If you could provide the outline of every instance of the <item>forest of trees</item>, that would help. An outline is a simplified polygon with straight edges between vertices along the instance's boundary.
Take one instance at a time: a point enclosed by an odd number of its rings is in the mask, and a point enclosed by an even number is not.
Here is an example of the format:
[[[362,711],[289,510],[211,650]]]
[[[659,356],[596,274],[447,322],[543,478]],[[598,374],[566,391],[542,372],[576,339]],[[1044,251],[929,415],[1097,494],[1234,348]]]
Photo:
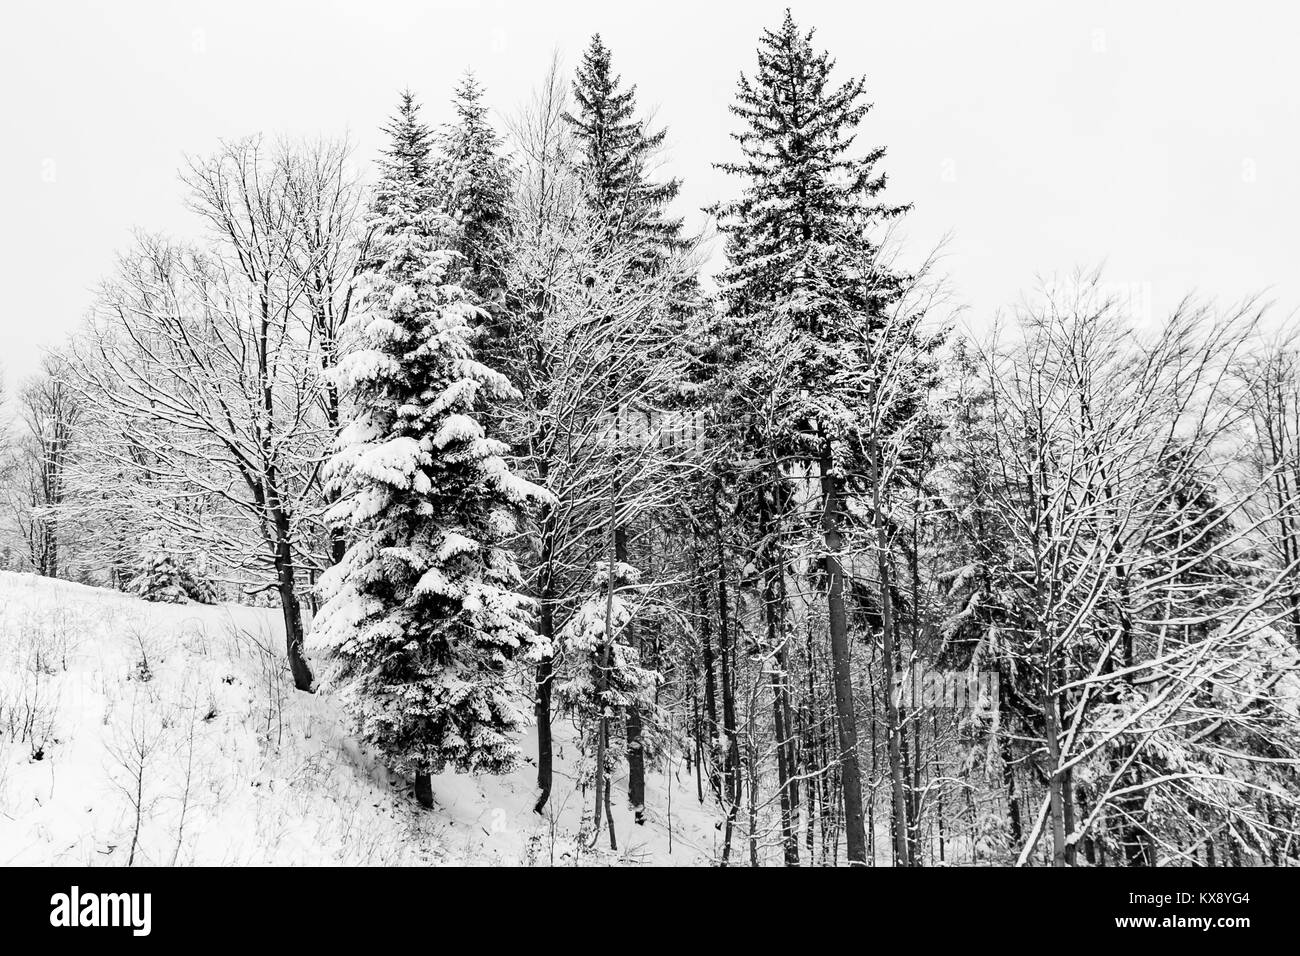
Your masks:
[[[257,603],[283,615],[286,663],[298,692],[339,694],[364,741],[430,805],[430,775],[536,767],[536,813],[546,815],[554,784],[553,726],[571,722],[581,751],[588,845],[614,841],[616,816],[642,821],[652,772],[672,761],[717,815],[721,865],[1223,865],[1300,863],[1300,345],[1263,303],[1187,299],[1167,316],[1133,316],[1097,271],[1034,285],[981,336],[959,333],[936,255],[902,241],[909,205],[886,188],[887,152],[873,143],[866,86],[789,15],[763,35],[733,94],[731,153],[715,157],[732,191],[707,210],[716,238],[691,234],[677,208],[680,182],[663,174],[668,129],[652,120],[613,51],[594,35],[571,76],[554,64],[522,107],[495,115],[472,73],[455,86],[442,124],[412,91],[399,94],[378,157],[356,157],[346,139],[238,139],[184,163],[181,197],[204,227],[191,242],[140,230],[101,285],[83,326],[5,397],[14,421],[3,438],[0,566],[131,591],[151,600]],[[537,724],[537,752],[521,752],[521,728]]]

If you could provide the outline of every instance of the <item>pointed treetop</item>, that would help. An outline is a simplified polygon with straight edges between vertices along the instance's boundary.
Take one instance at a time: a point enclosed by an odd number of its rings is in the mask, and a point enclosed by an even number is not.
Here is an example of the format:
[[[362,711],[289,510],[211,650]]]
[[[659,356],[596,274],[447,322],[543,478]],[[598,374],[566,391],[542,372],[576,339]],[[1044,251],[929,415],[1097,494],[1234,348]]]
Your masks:
[[[402,91],[397,112],[382,130],[389,136],[390,143],[382,150],[383,160],[381,164],[385,177],[410,183],[424,183],[428,178],[431,165],[430,158],[432,130],[419,119],[420,107],[413,92],[408,89]]]
[[[633,235],[647,242],[649,248],[667,249],[679,245],[681,222],[664,218],[665,209],[677,193],[681,182],[675,179],[655,184],[647,175],[655,153],[666,137],[666,129],[651,133],[637,114],[635,84],[622,89],[622,77],[612,71],[612,56],[599,34],[594,34],[584,53],[572,87],[577,110],[564,116],[572,127],[580,149],[579,167],[585,179],[588,200],[593,209],[608,220],[614,232]]]
[[[452,100],[455,119],[440,129],[437,138],[436,169],[433,178],[439,204],[454,225],[448,244],[463,255],[460,281],[491,310],[490,303],[500,298],[504,280],[502,272],[507,255],[504,243],[506,217],[511,188],[509,165],[503,154],[501,139],[489,120],[483,88],[473,73],[467,70],[453,91]]]
[[[487,107],[482,103],[483,89],[472,69],[467,69],[453,92],[453,105],[459,118],[466,122],[483,122],[487,113]]]
[[[865,77],[853,76],[838,84],[831,77],[836,61],[812,45],[813,30],[802,32],[787,9],[779,29],[764,29],[757,53],[757,71],[741,75],[732,112],[744,122],[739,132],[731,134],[741,147],[743,161],[717,164],[718,168],[747,179],[745,194],[737,202],[718,205],[720,228],[731,235],[734,258],[765,260],[774,255],[793,256],[793,250],[811,243],[828,243],[847,230],[853,231],[865,221],[893,217],[908,208],[878,204],[874,198],[885,186],[887,177],[875,170],[884,148],[871,149],[858,156],[853,149],[859,125],[872,105],[864,100]]]

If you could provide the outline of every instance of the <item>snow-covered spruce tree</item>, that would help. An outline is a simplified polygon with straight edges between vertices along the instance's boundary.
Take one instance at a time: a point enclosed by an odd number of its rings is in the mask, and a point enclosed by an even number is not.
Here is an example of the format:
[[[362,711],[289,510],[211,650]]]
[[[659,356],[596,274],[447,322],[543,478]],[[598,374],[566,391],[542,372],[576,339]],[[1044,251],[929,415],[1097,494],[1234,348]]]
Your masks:
[[[677,492],[667,472],[669,455],[662,449],[639,446],[630,451],[614,440],[614,424],[631,409],[654,409],[682,378],[682,348],[664,308],[682,281],[673,259],[650,271],[638,265],[640,245],[626,241],[609,242],[605,225],[589,206],[573,158],[577,152],[572,124],[565,120],[570,86],[553,65],[534,97],[510,126],[512,153],[518,157],[510,210],[511,245],[508,269],[509,369],[524,398],[510,404],[507,428],[529,471],[523,472],[553,493],[557,502],[540,510],[534,552],[527,562],[529,592],[538,598],[538,630],[553,637],[589,588],[595,560],[609,541],[609,522],[636,528],[667,509]],[[554,661],[547,655],[537,668],[538,780],[537,812],[542,812],[550,796],[553,773],[551,728]],[[647,539],[631,539],[628,550],[646,547],[636,563],[645,577],[643,596],[661,591],[660,563],[649,563]],[[655,660],[653,642],[645,660]]]
[[[501,139],[488,120],[488,108],[483,102],[483,91],[472,72],[467,72],[453,93],[455,120],[438,132],[434,178],[438,204],[450,219],[453,230],[450,245],[462,255],[457,265],[459,283],[478,298],[478,303],[494,320],[502,305],[505,259],[507,253],[505,228],[510,195],[510,165],[502,153]]]
[[[744,125],[736,136],[744,161],[718,165],[745,181],[740,199],[717,207],[720,228],[727,237],[728,268],[722,273],[725,336],[734,362],[724,362],[723,393],[730,417],[749,416],[763,424],[749,437],[760,459],[796,461],[820,482],[820,502],[817,508],[825,551],[823,564],[830,627],[848,859],[863,863],[866,847],[848,645],[845,573],[841,556],[847,524],[848,476],[868,474],[868,461],[852,461],[869,443],[863,421],[881,422],[880,404],[863,370],[879,362],[879,334],[902,283],[879,263],[870,232],[875,225],[903,210],[876,202],[886,179],[874,169],[884,149],[853,156],[856,129],[870,107],[863,99],[865,80],[854,77],[837,86],[831,81],[832,59],[812,46],[812,32],[802,33],[788,11],[781,26],[761,37],[756,73],[741,77],[733,110]]]
[[[681,220],[668,217],[665,211],[680,189],[680,180],[652,181],[650,167],[667,134],[664,128],[651,133],[636,112],[636,86],[621,90],[621,77],[613,73],[611,52],[596,33],[584,54],[572,88],[577,111],[565,114],[578,146],[577,163],[587,203],[604,221],[610,242],[624,236],[640,244],[644,265],[652,265],[670,251],[682,248]]]
[[[130,591],[149,602],[184,604],[192,601],[205,604],[216,603],[216,591],[210,582],[197,574],[176,558],[166,546],[162,536],[156,533],[148,533],[142,543],[143,558],[140,570],[130,583]]]
[[[596,780],[597,768],[603,768],[603,778],[596,786],[606,794],[605,811],[608,815],[609,777],[631,743],[621,731],[619,718],[635,707],[644,714],[652,708],[660,674],[642,665],[640,653],[628,640],[636,613],[634,588],[640,576],[636,569],[622,562],[613,562],[597,569],[589,592],[559,632],[557,653],[564,678],[555,687],[561,704],[576,713],[583,721],[584,750],[594,755],[590,779]],[[641,819],[644,807],[636,806],[633,811]],[[608,820],[612,835],[613,819]]]
[[[313,640],[333,653],[335,673],[364,740],[379,749],[397,770],[415,775],[417,799],[426,807],[432,805],[431,774],[448,767],[465,772],[505,772],[518,758],[512,736],[525,714],[507,666],[514,659],[534,659],[544,647],[531,627],[532,603],[516,591],[520,574],[504,543],[523,507],[546,493],[512,474],[501,457],[507,446],[487,437],[474,416],[483,399],[510,397],[514,391],[504,377],[474,359],[472,322],[480,315],[461,288],[447,281],[456,254],[436,247],[439,230],[427,177],[427,138],[408,94],[392,126],[373,213],[374,260],[363,276],[363,319],[356,348],[340,366],[355,411],[330,467],[345,493],[334,514],[349,523],[354,537],[345,558],[322,578],[328,600]]]
[[[665,291],[654,320],[664,335],[681,338],[687,311],[684,306],[695,283],[694,270],[682,268],[682,255],[688,244],[681,235],[682,220],[668,217],[668,208],[680,188],[679,180],[653,181],[651,166],[667,135],[664,129],[652,133],[637,112],[635,85],[624,89],[621,78],[613,72],[611,52],[596,33],[584,54],[571,90],[575,108],[563,114],[573,139],[576,168],[587,218],[595,225],[596,244],[586,259],[585,283],[598,280],[598,262],[613,257],[626,258],[630,265],[621,278],[619,293],[635,298],[639,291],[632,289],[652,275],[674,278]],[[645,751],[642,740],[644,718],[635,702],[626,708],[629,800],[636,811],[636,823],[642,823],[645,798]],[[616,560],[623,563],[642,564],[642,556],[629,553],[629,540],[644,537],[624,518],[615,531]],[[680,381],[671,381],[668,388],[654,395],[638,382],[630,383],[642,399],[665,409],[680,405]],[[633,348],[644,333],[638,328],[631,342],[618,343],[615,348]],[[627,629],[634,647],[640,644],[634,622]],[[653,516],[645,514],[642,523],[653,523]]]
[[[130,589],[133,593],[147,601],[161,603],[187,604],[188,596],[181,582],[181,569],[170,554],[157,550],[151,550],[146,552],[141,570],[131,582]]]

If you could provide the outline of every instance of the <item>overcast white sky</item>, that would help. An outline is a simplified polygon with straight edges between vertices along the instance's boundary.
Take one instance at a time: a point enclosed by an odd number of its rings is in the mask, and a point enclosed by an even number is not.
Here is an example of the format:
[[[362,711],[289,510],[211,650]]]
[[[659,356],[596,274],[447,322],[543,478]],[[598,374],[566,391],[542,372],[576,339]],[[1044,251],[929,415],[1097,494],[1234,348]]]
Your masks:
[[[837,57],[842,71],[866,74],[872,102],[861,142],[886,145],[891,200],[916,203],[907,230],[918,253],[951,231],[947,271],[976,325],[1043,275],[1106,261],[1111,282],[1147,289],[1157,310],[1193,290],[1229,299],[1268,289],[1283,313],[1300,306],[1300,58],[1300,7],[1279,3],[816,2],[796,0],[793,11]],[[736,189],[709,164],[735,155],[727,110],[739,71],[752,69],[759,30],[778,25],[785,2],[413,2],[41,2],[8,0],[0,35],[0,116],[7,127],[0,159],[1,364],[11,385],[32,369],[43,346],[58,344],[88,308],[92,288],[136,226],[191,233],[175,172],[184,153],[209,151],[222,136],[350,131],[368,162],[399,88],[408,84],[424,98],[428,120],[439,121],[456,77],[472,65],[498,112],[513,112],[557,50],[572,65],[592,32],[601,31],[620,71],[669,129],[671,171],[685,179],[681,210],[699,225],[698,208]]]

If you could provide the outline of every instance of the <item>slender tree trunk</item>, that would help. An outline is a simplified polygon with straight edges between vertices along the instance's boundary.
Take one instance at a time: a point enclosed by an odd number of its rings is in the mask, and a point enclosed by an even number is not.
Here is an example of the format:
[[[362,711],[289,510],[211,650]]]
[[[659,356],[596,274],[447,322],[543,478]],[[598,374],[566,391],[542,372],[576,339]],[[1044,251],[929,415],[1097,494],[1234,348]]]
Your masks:
[[[698,694],[692,686],[691,700],[692,708],[692,721],[694,741],[694,767],[698,802],[703,806],[704,798],[702,775],[703,752],[701,716],[699,708]]]
[[[339,388],[330,376],[337,365],[338,346],[334,336],[330,331],[331,325],[328,317],[319,308],[315,317],[321,339],[322,368],[325,372],[324,399],[325,418],[331,435],[336,439],[342,428],[341,400]],[[347,529],[341,525],[330,525],[330,563],[336,565],[342,561],[347,551]],[[323,496],[325,504],[330,507],[338,501],[340,492],[330,487]],[[327,292],[317,277],[316,286],[317,303],[322,303]]]
[[[894,683],[898,668],[895,634],[891,566],[889,558],[890,544],[883,516],[882,483],[878,452],[872,451],[873,501],[873,522],[876,535],[878,589],[881,616],[882,654],[881,685],[888,725],[887,746],[891,780],[895,865],[907,866],[911,862],[909,857],[907,800],[901,723],[896,689]]]
[[[1061,759],[1056,699],[1049,686],[1050,679],[1050,667],[1045,670],[1042,681],[1041,703],[1045,720],[1045,732],[1048,754],[1049,771],[1048,778],[1050,819],[1052,835],[1052,863],[1055,868],[1067,866],[1065,816],[1065,806],[1063,794],[1063,775],[1060,769]]]
[[[608,723],[606,712],[605,695],[607,691],[612,642],[613,600],[616,577],[615,571],[617,547],[616,538],[616,526],[618,491],[617,478],[611,487],[610,500],[610,544],[608,552],[607,585],[604,638],[601,645],[595,698],[597,703],[597,741],[595,765],[595,798],[593,814],[593,848],[598,840],[602,810],[609,819],[611,848],[616,850],[612,813],[610,804],[605,756],[608,742]]]
[[[1009,741],[1005,734],[999,738],[1003,780],[1007,794],[1010,829],[1011,836],[1014,844],[1018,845],[1022,842],[1023,834],[1020,800],[1017,792],[1014,767],[1011,754]],[[1009,712],[1004,709],[1004,713]]]
[[[923,753],[922,732],[924,699],[915,698],[913,702],[912,727],[912,782],[909,807],[910,811],[909,837],[911,858],[916,865],[921,863],[921,827],[922,803],[924,791],[922,784],[926,766]],[[921,506],[918,487],[917,499],[914,505],[911,526],[911,547],[908,559],[911,582],[911,603],[909,627],[912,660],[919,660],[920,638],[920,587],[919,564],[920,542],[918,514]],[[915,689],[918,683],[916,669],[914,665],[909,668]]]
[[[707,758],[710,784],[719,801],[723,800],[722,780],[719,771],[719,725],[715,671],[715,656],[711,631],[712,615],[708,577],[701,557],[695,568],[697,593],[698,615],[697,619],[702,668],[704,707],[704,729],[706,740],[705,754]]]
[[[287,655],[296,690],[312,692],[313,677],[304,653],[304,632],[300,603],[296,593],[295,570],[291,546],[289,521],[282,509],[276,508],[273,512],[274,526],[277,539],[274,563],[284,623]]]
[[[870,763],[872,784],[868,798],[867,811],[867,831],[869,859],[874,867],[876,859],[876,817],[875,813],[876,791],[876,784],[878,780],[878,731],[879,721],[878,716],[877,687],[874,676],[875,652],[874,640],[871,645],[871,659],[868,663],[867,676],[870,704],[870,716],[869,720],[871,756]]]
[[[535,710],[538,732],[538,796],[534,805],[534,812],[541,814],[548,800],[553,786],[553,745],[551,721],[551,706],[553,686],[554,649],[545,654],[538,664],[536,670],[537,693]],[[548,566],[544,564],[539,590],[538,634],[549,642],[554,639],[554,608],[551,579]]]
[[[847,616],[843,594],[844,576],[840,561],[842,538],[840,523],[839,479],[833,473],[829,443],[824,441],[821,456],[822,524],[828,585],[828,612],[838,730],[839,758],[848,860],[852,864],[866,864],[866,844],[851,672]]]
[[[613,852],[618,850],[615,825],[612,813],[611,782],[606,778],[605,783],[603,800],[609,836],[610,848]],[[601,725],[603,750],[608,751],[608,737],[609,731],[608,720],[602,717]],[[606,775],[602,764],[601,775]]]
[[[805,843],[809,865],[815,865],[816,825],[818,817],[819,782],[823,776],[818,761],[816,715],[819,711],[816,692],[816,661],[811,622],[807,621],[805,630],[804,655],[804,669],[807,679],[807,692],[799,710],[802,734],[801,754],[805,780],[806,806],[807,817]]]
[[[726,552],[723,535],[719,496],[720,482],[715,485],[713,501],[717,550],[717,577],[719,621],[718,652],[722,690],[722,716],[725,750],[723,781],[729,807],[727,833],[728,851],[732,824],[741,799],[740,760],[735,699],[734,664],[727,578]]]
[[[938,858],[941,863],[946,862],[945,851],[946,836],[944,791],[942,758],[940,753],[937,717],[932,717],[932,746],[934,782],[936,790],[936,798],[937,808],[936,815],[938,835]]]
[[[1089,865],[1096,865],[1095,842],[1090,829],[1083,839],[1086,860]],[[1086,820],[1090,813],[1090,805],[1084,792],[1081,788],[1076,798],[1080,806],[1080,813]]]
[[[814,851],[815,847],[816,801],[817,795],[815,769],[813,765],[815,750],[810,709],[806,702],[800,706],[799,714],[802,760],[804,775],[805,811],[806,815],[804,844],[809,865],[815,865]]]
[[[769,667],[769,678],[772,692],[773,723],[776,746],[779,800],[785,865],[798,866],[798,845],[797,822],[799,807],[796,777],[797,772],[790,699],[786,625],[786,602],[783,584],[785,569],[780,557],[780,544],[772,539],[779,533],[779,526],[774,523],[767,492],[759,495],[759,535],[763,542],[759,557],[762,568],[764,618],[766,626],[768,644],[772,651],[774,666]],[[779,474],[773,476],[774,487],[771,492],[774,500],[780,501]]]
[[[626,715],[627,757],[629,772],[629,798],[636,824],[643,825],[645,820],[645,769],[642,739],[642,718],[639,707],[635,702],[628,704]],[[617,562],[628,564],[627,529],[620,525],[615,532],[615,556]],[[625,629],[628,645],[639,651],[635,622],[629,621]]]
[[[548,504],[541,515],[538,591],[539,634],[551,645],[538,663],[536,671],[537,696],[535,703],[535,714],[538,730],[538,795],[533,810],[540,815],[549,799],[553,784],[553,740],[551,722],[551,710],[555,648],[552,643],[554,639],[554,606],[555,602],[554,557],[556,534],[554,508]],[[544,458],[538,461],[539,482],[545,484],[549,474],[549,464]]]
[[[747,793],[748,801],[748,838],[751,866],[757,868],[759,864],[758,846],[758,762],[754,728],[754,713],[751,709],[748,725],[747,757],[748,781]]]
[[[59,549],[56,524],[52,517],[47,517],[44,521],[44,532],[47,543],[47,566],[46,575],[52,578],[57,578],[59,573]]]
[[[1067,866],[1074,866],[1076,862],[1076,842],[1072,839],[1075,827],[1075,813],[1073,775],[1073,769],[1067,769],[1061,775],[1061,783],[1063,807],[1063,815],[1062,820],[1066,836],[1065,857]],[[1058,713],[1058,723],[1063,722],[1061,717]]]
[[[596,719],[596,728],[597,742],[594,767],[594,787],[595,793],[593,817],[593,848],[598,840],[600,829],[602,812],[609,816],[610,827],[613,828],[612,813],[608,808],[607,775],[605,764],[606,743],[608,734],[607,721],[602,703]],[[601,672],[608,667],[608,645],[601,652]],[[605,687],[603,678],[597,685],[598,700],[602,699]]]
[[[920,730],[922,718],[918,703],[914,701],[914,707],[919,708],[912,714],[912,770],[909,797],[909,849],[910,857],[914,864],[920,864],[920,826],[922,785],[924,761]],[[914,686],[916,686],[914,669],[912,669]]]

